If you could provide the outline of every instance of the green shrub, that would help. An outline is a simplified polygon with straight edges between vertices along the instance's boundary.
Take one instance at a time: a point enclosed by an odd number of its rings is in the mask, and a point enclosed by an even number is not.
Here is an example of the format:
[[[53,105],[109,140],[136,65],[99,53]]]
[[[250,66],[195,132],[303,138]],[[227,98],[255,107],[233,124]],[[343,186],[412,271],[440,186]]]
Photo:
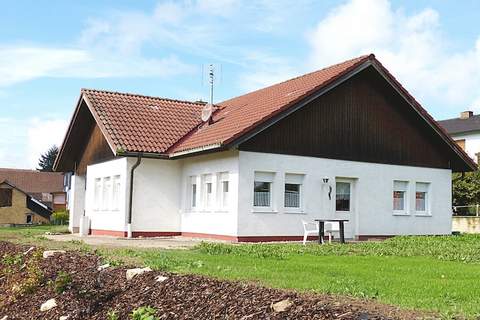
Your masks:
[[[110,310],[109,312],[108,310],[107,316],[107,320],[119,320],[119,316],[117,312],[114,310]]]
[[[157,311],[155,308],[148,306],[144,306],[136,309],[131,313],[131,319],[134,320],[158,320],[159,318],[155,316],[155,315]]]
[[[67,211],[60,211],[52,213],[51,218],[53,224],[56,225],[64,225],[68,224],[69,218],[69,212]]]
[[[57,276],[54,282],[54,288],[55,292],[59,294],[64,292],[70,285],[72,281],[72,279],[71,275],[65,272],[61,271],[57,274]]]

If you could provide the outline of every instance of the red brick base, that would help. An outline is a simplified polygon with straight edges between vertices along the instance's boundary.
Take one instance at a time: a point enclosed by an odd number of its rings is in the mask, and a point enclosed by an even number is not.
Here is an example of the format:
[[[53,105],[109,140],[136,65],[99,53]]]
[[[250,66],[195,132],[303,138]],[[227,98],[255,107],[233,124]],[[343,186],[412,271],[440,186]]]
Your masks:
[[[186,232],[166,232],[144,231],[132,231],[132,237],[158,237],[181,236],[195,238],[199,238],[212,239],[236,242],[268,242],[291,241],[303,241],[303,236],[234,236],[213,234]],[[90,235],[101,236],[127,237],[127,231],[125,231],[92,229],[90,231]],[[307,239],[311,241],[318,240],[318,236],[309,236]],[[325,238],[327,241],[328,237]]]
[[[136,231],[132,232],[132,237],[164,237],[179,236],[182,234],[179,232],[166,232],[146,231]],[[127,234],[128,235],[126,231],[104,230],[96,229],[91,229],[90,232],[91,235],[109,236],[120,237],[127,237]]]
[[[386,239],[394,237],[394,235],[360,235],[356,238],[360,241],[364,241],[381,240],[386,240]]]

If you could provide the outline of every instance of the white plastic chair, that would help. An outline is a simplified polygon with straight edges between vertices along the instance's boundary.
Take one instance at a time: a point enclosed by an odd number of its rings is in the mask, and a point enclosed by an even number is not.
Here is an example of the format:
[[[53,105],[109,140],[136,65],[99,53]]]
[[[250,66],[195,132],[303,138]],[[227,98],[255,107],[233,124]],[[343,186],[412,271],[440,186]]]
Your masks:
[[[339,232],[339,227],[338,223],[334,222],[336,223],[325,223],[324,227],[324,231],[328,234],[329,239],[329,243],[331,243],[333,233],[335,232]],[[335,228],[334,226],[335,224]]]
[[[307,222],[303,220],[302,221],[302,222],[304,230],[303,245],[306,245],[307,237],[310,235],[318,235],[319,231],[319,224],[316,222]],[[316,228],[309,228],[309,226],[313,226]]]

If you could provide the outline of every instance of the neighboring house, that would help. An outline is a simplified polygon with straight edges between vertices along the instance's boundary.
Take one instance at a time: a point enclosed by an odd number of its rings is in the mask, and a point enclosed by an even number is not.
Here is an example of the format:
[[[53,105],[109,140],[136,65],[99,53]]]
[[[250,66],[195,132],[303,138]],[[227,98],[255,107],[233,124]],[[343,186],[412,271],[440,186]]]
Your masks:
[[[450,135],[461,148],[477,163],[479,162],[480,146],[480,115],[474,115],[472,111],[461,112],[460,117],[456,118],[439,121],[438,122]]]
[[[204,104],[131,94],[83,89],[55,164],[56,170],[74,172],[71,181],[70,231],[90,229],[91,234],[122,236],[157,236],[180,235],[242,241],[299,240],[303,236],[302,220],[312,221],[317,218],[345,218],[349,220],[346,229],[347,237],[361,239],[398,235],[447,234],[451,233],[451,173],[476,170],[476,164],[453,141],[372,54],[357,58],[219,103],[214,106],[213,116],[209,117],[209,107]]]
[[[49,223],[52,210],[47,206],[10,182],[6,180],[0,181],[0,225],[32,224],[36,224]]]
[[[39,200],[55,211],[61,211],[66,209],[66,194],[64,190],[64,178],[62,173],[54,172],[42,172],[33,170],[17,169],[0,168],[0,181],[7,180],[22,190],[23,190],[34,198]]]

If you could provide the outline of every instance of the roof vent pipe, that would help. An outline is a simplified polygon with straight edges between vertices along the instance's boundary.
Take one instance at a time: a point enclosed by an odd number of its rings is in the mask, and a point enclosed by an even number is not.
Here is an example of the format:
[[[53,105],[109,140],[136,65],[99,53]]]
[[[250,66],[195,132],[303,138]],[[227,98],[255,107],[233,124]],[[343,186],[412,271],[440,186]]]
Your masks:
[[[131,225],[132,221],[133,194],[134,182],[134,174],[137,167],[141,164],[142,158],[142,153],[139,153],[137,159],[136,163],[132,166],[130,173],[130,180],[129,201],[128,213],[127,228],[127,236],[128,238],[132,238],[132,229]]]
[[[464,111],[460,113],[460,119],[468,119],[473,116],[473,111]]]

